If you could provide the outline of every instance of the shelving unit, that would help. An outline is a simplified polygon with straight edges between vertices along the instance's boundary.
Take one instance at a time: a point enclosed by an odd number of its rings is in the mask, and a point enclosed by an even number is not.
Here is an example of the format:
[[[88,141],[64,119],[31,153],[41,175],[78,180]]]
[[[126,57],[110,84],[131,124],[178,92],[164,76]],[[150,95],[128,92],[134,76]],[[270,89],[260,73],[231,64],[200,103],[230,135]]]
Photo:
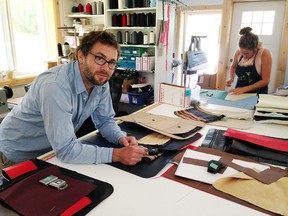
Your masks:
[[[71,45],[72,48],[76,48],[76,45],[79,45],[79,41],[82,35],[89,32],[93,30],[100,30],[104,29],[105,24],[104,23],[104,18],[105,14],[90,14],[85,12],[85,5],[88,3],[92,4],[93,1],[85,0],[77,1],[79,0],[59,0],[60,13],[60,17],[61,25],[58,29],[63,29],[67,28],[63,33],[63,39],[62,43],[67,42]],[[72,12],[72,8],[79,5],[80,3],[82,4],[84,8],[84,12]],[[86,24],[85,25],[81,24],[76,24],[72,22],[76,19],[85,19]],[[103,1],[103,6],[105,7],[106,0]],[[73,37],[75,33],[76,34],[75,41],[74,41]],[[105,11],[103,8],[103,12],[105,13]],[[75,31],[72,29],[75,28]]]
[[[135,32],[137,33],[142,32],[144,37],[145,34],[149,35],[151,31],[154,33],[154,37],[153,41],[156,42],[156,32],[157,28],[156,23],[157,11],[157,7],[140,7],[138,8],[129,8],[113,9],[107,8],[105,12],[105,29],[113,33],[117,38],[117,33],[121,31],[122,35],[123,43],[119,43],[121,48],[142,49],[142,48],[151,56],[155,56],[156,52],[156,45],[144,44],[131,44],[132,33]],[[117,15],[131,15],[136,13],[137,15],[141,14],[145,16],[147,13],[155,14],[154,26],[113,26],[113,20],[112,16],[116,14]],[[140,76],[145,77],[147,82],[154,88],[155,84],[154,74],[155,68],[155,63],[153,69],[154,70],[137,70]],[[129,42],[125,44],[125,32],[129,34]],[[128,64],[130,69],[135,69],[136,69],[136,66],[133,68],[133,65]],[[125,70],[126,68],[120,66],[119,70]],[[105,5],[109,7],[109,3]],[[130,62],[135,61],[134,59]],[[131,23],[131,17],[130,20]]]
[[[96,26],[103,25],[104,29],[111,32],[117,36],[118,31],[122,31],[122,38],[124,39],[125,35],[123,34],[127,31],[130,37],[134,31],[149,35],[150,32],[153,31],[155,38],[154,37],[155,44],[120,44],[120,48],[145,48],[150,55],[155,56],[155,62],[154,69],[150,71],[137,71],[141,76],[145,76],[147,82],[153,86],[155,101],[158,101],[158,90],[160,82],[170,82],[171,78],[171,71],[169,71],[171,67],[173,49],[174,45],[174,31],[173,31],[175,23],[175,7],[173,4],[159,0],[155,0],[157,6],[153,7],[125,8],[117,9],[109,9],[110,1],[108,0],[102,0],[104,8],[104,15],[94,15],[82,13],[72,13],[72,7],[82,4],[85,12],[85,6],[88,2],[91,4],[96,1],[86,0],[59,0],[61,26],[72,26],[73,19],[78,18],[84,18],[89,20],[89,25]],[[138,14],[143,13],[145,14],[150,13],[155,14],[152,21],[155,21],[155,26],[125,26],[121,27],[112,25],[112,14],[127,14],[131,14],[135,13]],[[168,40],[169,46],[165,47],[165,45],[157,43],[159,36],[161,33],[159,30],[161,26],[160,25],[163,21],[167,21],[167,5],[169,5],[169,31]],[[74,30],[65,30],[63,34],[63,40],[65,36],[74,36]],[[77,31],[77,25],[76,28],[76,38],[79,39],[79,31]],[[120,68],[120,70],[125,70],[125,68]],[[87,32],[91,30],[90,28]]]

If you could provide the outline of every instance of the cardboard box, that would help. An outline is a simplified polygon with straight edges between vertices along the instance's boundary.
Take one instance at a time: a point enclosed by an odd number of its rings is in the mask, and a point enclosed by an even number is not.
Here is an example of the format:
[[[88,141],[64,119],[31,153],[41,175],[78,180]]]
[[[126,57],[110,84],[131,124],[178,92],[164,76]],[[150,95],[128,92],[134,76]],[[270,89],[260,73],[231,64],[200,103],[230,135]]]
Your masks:
[[[199,74],[198,81],[198,85],[203,89],[216,89],[216,82],[217,74]]]

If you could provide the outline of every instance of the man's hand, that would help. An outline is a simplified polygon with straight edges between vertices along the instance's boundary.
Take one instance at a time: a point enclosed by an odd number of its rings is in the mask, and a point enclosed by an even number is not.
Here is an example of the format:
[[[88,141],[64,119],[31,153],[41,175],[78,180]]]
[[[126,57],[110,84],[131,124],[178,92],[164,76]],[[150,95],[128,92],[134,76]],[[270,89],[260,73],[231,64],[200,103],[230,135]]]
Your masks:
[[[128,146],[120,148],[114,148],[113,150],[112,161],[115,162],[119,162],[126,165],[134,165],[142,160],[142,157],[147,155],[148,149],[142,146],[132,145],[130,146]]]
[[[123,146],[129,146],[138,145],[138,143],[135,137],[133,136],[129,136],[125,137],[121,137],[119,140],[119,144]]]

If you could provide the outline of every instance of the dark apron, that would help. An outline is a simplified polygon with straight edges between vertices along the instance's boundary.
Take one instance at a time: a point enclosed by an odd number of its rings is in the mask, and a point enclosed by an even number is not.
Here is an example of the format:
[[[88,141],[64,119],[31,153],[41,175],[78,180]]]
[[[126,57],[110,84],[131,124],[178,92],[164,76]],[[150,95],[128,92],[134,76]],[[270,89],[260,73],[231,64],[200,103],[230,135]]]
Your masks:
[[[256,69],[255,62],[256,57],[254,60],[253,65],[249,66],[239,66],[241,65],[237,64],[236,71],[235,72],[238,78],[238,80],[236,84],[236,88],[248,86],[253,84],[261,80],[262,78],[258,73]],[[250,93],[267,94],[268,92],[268,86],[265,86],[258,89],[248,92],[246,93]],[[238,63],[240,62],[243,57],[242,55]]]

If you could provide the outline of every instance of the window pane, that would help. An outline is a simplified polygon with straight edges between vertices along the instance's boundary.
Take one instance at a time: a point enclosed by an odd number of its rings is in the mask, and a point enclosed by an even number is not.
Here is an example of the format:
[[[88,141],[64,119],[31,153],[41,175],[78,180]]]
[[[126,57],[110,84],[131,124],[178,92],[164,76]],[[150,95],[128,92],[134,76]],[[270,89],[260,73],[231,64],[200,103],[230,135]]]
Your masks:
[[[264,23],[262,27],[262,35],[272,35],[273,31],[273,24],[268,23],[266,24]]]
[[[266,22],[273,23],[274,23],[275,11],[264,11],[264,13],[263,22],[268,23]]]
[[[261,33],[261,27],[262,25],[261,24],[253,23],[252,26],[252,32],[255,34],[260,35]]]
[[[242,18],[241,23],[251,23],[252,17],[252,11],[246,11],[242,13]]]
[[[248,26],[251,26],[253,33],[260,35],[271,35],[273,31],[273,27],[275,15],[275,11],[247,11],[242,13],[242,17],[241,28]],[[250,21],[248,18],[248,17],[252,19]]]
[[[11,17],[13,33],[14,45],[16,57],[16,71],[21,72],[42,72],[45,68],[45,61],[47,58],[47,50],[45,46],[46,42],[45,37],[44,14],[42,10],[42,1],[36,0],[14,0],[10,2]]]
[[[263,11],[254,11],[253,14],[253,18],[252,22],[255,23],[262,23],[263,17]]]

